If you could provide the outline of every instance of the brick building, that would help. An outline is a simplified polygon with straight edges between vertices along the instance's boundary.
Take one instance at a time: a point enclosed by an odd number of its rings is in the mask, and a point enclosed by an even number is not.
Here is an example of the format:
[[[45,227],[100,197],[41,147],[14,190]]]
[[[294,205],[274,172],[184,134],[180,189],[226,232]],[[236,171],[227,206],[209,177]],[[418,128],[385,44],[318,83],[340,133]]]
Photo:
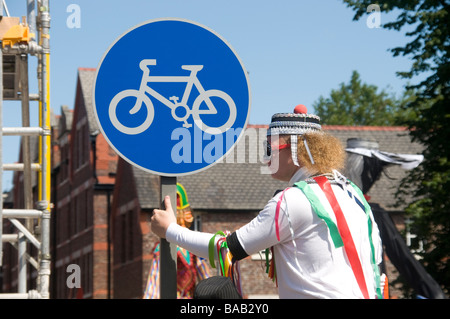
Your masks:
[[[54,207],[52,217],[53,232],[52,237],[52,262],[53,270],[52,275],[51,294],[52,298],[69,298],[75,296],[75,292],[67,287],[66,280],[68,275],[67,267],[72,264],[79,265],[81,273],[81,287],[82,295],[79,290],[77,295],[86,298],[107,298],[111,296],[112,287],[111,260],[111,247],[109,218],[117,161],[117,156],[100,133],[93,113],[91,94],[95,69],[79,68],[74,111],[62,106],[58,125],[53,127],[53,153],[52,200]]]
[[[96,69],[79,68],[74,111],[65,106],[61,107],[61,114],[52,121],[53,134],[52,173],[52,257],[51,298],[141,298],[145,287],[152,257],[151,252],[158,238],[150,232],[149,218],[153,209],[159,207],[159,177],[135,168],[115,154],[99,131],[93,111],[91,95]],[[267,126],[249,125],[245,136],[229,156],[221,162],[202,172],[188,176],[179,177],[178,181],[185,187],[196,219],[195,226],[200,230],[213,233],[219,230],[235,230],[252,219],[264,206],[276,190],[284,188],[286,184],[272,179],[269,174],[264,174],[264,166],[261,161],[262,152],[261,148]],[[344,146],[348,138],[363,138],[377,141],[381,151],[415,154],[421,152],[421,146],[412,142],[404,128],[394,127],[364,127],[324,126],[325,130],[339,138]],[[379,204],[389,212],[399,226],[404,225],[400,208],[394,208],[396,187],[406,172],[397,166],[390,166],[368,193],[372,202]],[[264,271],[264,262],[258,254],[241,261],[242,279],[244,294],[249,298],[276,295],[275,285],[267,277]],[[81,289],[67,288],[68,265],[78,265],[81,272]],[[10,266],[5,264],[4,268],[12,272],[4,277],[3,288],[14,290],[13,261]],[[20,207],[20,172],[15,178],[15,207]],[[396,270],[390,267],[388,272],[392,273]],[[29,278],[34,278],[31,270]]]

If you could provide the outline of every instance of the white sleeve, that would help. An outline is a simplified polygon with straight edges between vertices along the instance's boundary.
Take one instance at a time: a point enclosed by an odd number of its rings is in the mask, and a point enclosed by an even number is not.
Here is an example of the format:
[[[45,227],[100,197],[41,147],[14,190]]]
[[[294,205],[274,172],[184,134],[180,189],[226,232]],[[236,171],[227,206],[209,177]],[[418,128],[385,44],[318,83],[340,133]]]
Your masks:
[[[251,221],[236,231],[237,238],[244,251],[249,255],[253,254],[287,240],[291,240],[291,232],[290,227],[298,227],[301,222],[303,215],[298,212],[299,208],[295,206],[303,207],[305,204],[309,211],[311,210],[309,203],[306,198],[301,196],[301,191],[294,188],[284,194],[284,199],[281,204],[278,221],[279,225],[280,241],[277,241],[275,221],[275,213],[277,204],[281,194],[277,195],[269,201],[262,211]],[[166,240],[184,248],[196,255],[203,258],[209,258],[208,246],[210,240],[214,234],[201,232],[192,231],[173,222],[168,228],[166,234]],[[286,208],[286,198],[292,197],[290,201],[295,198],[295,201],[290,205],[291,213],[292,225],[288,222]],[[214,248],[215,256],[215,260],[217,257],[217,250]],[[216,236],[215,243],[219,240],[220,236]]]
[[[192,231],[175,223],[171,223],[168,228],[166,232],[166,240],[170,243],[175,244],[184,248],[193,254],[200,257],[207,259],[209,258],[208,246],[210,240],[214,235],[209,233]],[[215,243],[216,243],[220,236],[216,236]],[[216,251],[216,249],[213,250]]]
[[[275,201],[271,201],[266,206],[253,220],[236,231],[238,239],[242,247],[248,255],[251,255],[272,246],[277,243],[276,235],[275,231],[274,214],[276,203]]]
[[[242,247],[248,255],[254,254],[271,247],[277,244],[286,242],[292,240],[293,232],[312,217],[310,204],[308,200],[301,190],[295,187],[292,187],[284,192],[280,192],[268,202],[264,208],[253,220],[236,231],[238,239]],[[281,196],[283,196],[280,206],[278,221],[276,218],[276,209]],[[280,239],[277,238],[276,223],[278,222]]]

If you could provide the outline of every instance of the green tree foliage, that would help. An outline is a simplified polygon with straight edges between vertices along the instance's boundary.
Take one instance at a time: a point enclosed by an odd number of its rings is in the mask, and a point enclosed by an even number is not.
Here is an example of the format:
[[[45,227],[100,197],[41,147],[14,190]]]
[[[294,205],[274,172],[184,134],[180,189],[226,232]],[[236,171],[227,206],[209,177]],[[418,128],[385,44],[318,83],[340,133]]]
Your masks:
[[[332,90],[328,99],[321,96],[313,105],[316,114],[320,117],[323,124],[332,125],[351,125],[390,126],[396,124],[398,114],[401,109],[402,101],[396,99],[394,95],[382,90],[378,93],[378,87],[374,85],[369,85],[361,82],[360,76],[357,71],[353,71],[349,84],[341,83],[338,89]]]
[[[443,286],[448,294],[450,287],[450,150],[449,144],[450,134],[449,122],[450,118],[450,0],[385,0],[379,4],[382,13],[391,11],[398,14],[395,20],[382,25],[383,28],[404,32],[411,41],[402,47],[392,48],[393,56],[406,56],[412,59],[411,70],[398,72],[399,76],[412,81],[419,75],[425,79],[408,87],[416,90],[416,96],[402,107],[411,112],[415,115],[404,121],[410,128],[412,139],[424,144],[424,162],[403,181],[399,194],[409,193],[415,198],[406,211],[414,216],[416,226],[425,243],[425,251],[423,255],[423,262],[430,274]],[[355,11],[355,20],[372,13],[366,11],[369,5],[376,2],[372,0],[342,0]]]

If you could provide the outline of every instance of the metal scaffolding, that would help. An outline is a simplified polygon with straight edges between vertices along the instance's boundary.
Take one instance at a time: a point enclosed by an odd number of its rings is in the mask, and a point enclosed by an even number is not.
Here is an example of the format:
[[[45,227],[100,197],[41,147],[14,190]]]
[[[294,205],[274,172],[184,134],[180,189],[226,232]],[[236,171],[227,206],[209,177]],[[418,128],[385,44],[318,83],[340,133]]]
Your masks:
[[[12,298],[16,299],[35,298],[49,298],[50,266],[50,216],[51,206],[50,202],[51,148],[50,97],[50,52],[49,41],[50,15],[49,0],[25,0],[27,9],[27,19],[10,17],[5,1],[0,0],[0,37],[2,52],[0,56],[0,174],[2,178],[4,170],[23,171],[24,208],[4,209],[3,197],[0,196],[0,233],[2,240],[0,244],[0,266],[3,266],[3,243],[11,243],[18,251],[18,291],[0,294],[0,298]],[[13,164],[3,164],[3,136],[21,136],[21,147],[23,163]],[[3,104],[5,100],[21,100],[22,112],[22,127],[3,127]],[[39,90],[38,94],[29,94],[28,56],[36,56],[38,61],[37,76]],[[39,127],[30,127],[30,103],[33,99],[39,102]],[[37,270],[37,277],[36,290],[27,290],[27,267],[28,263]],[[30,148],[30,139],[33,135],[39,138],[39,162],[34,164]],[[38,172],[38,198],[33,198],[32,181],[32,172]],[[8,219],[16,231],[11,234],[3,234],[3,219]],[[37,260],[27,253],[27,243],[36,247],[38,254]],[[4,188],[0,177],[0,189]]]

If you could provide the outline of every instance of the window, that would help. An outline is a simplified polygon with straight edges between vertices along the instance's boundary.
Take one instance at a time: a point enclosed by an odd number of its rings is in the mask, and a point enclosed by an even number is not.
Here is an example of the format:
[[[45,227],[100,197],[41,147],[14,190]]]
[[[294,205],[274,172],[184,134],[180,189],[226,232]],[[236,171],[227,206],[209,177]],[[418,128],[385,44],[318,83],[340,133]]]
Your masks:
[[[201,215],[199,214],[194,213],[194,219],[192,224],[190,228],[192,230],[197,231],[201,231],[202,227],[201,226]]]
[[[87,126],[84,122],[86,121],[81,121],[77,126],[76,135],[75,148],[73,154],[73,161],[75,168],[75,170],[78,169],[84,165],[89,161],[89,140]]]
[[[128,234],[127,235],[128,239],[127,246],[127,259],[128,261],[132,261],[134,257],[134,231],[133,227],[134,223],[134,215],[132,210],[129,210],[127,214],[127,230]]]
[[[134,246],[135,242],[134,237],[134,227],[133,229],[134,221],[134,217],[133,210],[130,210],[125,213],[121,215],[120,219],[121,227],[121,236],[120,259],[121,263],[125,263],[133,260],[135,251]]]
[[[126,236],[127,232],[126,218],[126,214],[122,214],[120,217],[121,231],[121,236],[120,255],[120,261],[121,263],[125,263],[126,261],[126,250],[127,240]]]

